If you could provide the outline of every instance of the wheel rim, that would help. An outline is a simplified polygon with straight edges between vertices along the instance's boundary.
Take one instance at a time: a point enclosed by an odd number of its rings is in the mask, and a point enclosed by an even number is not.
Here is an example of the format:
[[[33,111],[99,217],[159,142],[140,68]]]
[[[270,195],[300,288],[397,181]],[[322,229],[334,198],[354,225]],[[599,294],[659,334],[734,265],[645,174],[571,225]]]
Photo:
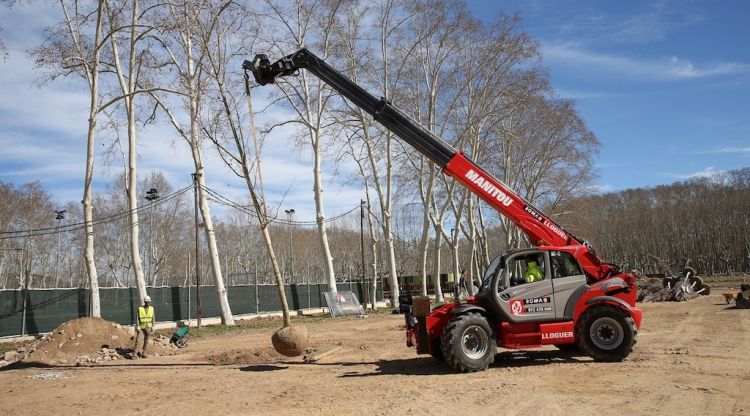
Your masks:
[[[613,350],[620,346],[624,338],[624,331],[622,325],[616,319],[609,317],[601,317],[593,322],[590,328],[590,340],[599,348],[605,350]]]
[[[461,345],[464,355],[471,359],[478,359],[483,357],[488,350],[489,342],[488,335],[482,327],[475,325],[473,325],[466,328],[463,333],[461,339]]]

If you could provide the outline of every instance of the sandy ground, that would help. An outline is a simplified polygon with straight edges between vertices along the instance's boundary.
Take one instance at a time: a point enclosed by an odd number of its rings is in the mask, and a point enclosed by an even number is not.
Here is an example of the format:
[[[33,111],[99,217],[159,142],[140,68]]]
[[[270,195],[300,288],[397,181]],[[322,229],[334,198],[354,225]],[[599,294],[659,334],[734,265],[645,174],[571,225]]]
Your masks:
[[[592,415],[750,415],[750,310],[728,309],[719,293],[684,303],[643,304],[644,321],[635,350],[624,363],[595,363],[586,357],[565,356],[553,348],[528,351],[499,350],[495,362],[487,372],[460,375],[427,356],[417,356],[414,350],[405,347],[401,316],[380,315],[364,319],[330,320],[309,323],[311,346],[324,350],[342,343],[344,350],[321,360],[318,364],[303,364],[301,358],[254,364],[212,365],[206,357],[216,353],[264,349],[270,345],[271,330],[194,339],[183,355],[132,361],[118,361],[90,367],[26,368],[0,371],[0,415],[100,414],[104,415],[147,414],[156,415],[271,414],[278,415],[421,414]]]

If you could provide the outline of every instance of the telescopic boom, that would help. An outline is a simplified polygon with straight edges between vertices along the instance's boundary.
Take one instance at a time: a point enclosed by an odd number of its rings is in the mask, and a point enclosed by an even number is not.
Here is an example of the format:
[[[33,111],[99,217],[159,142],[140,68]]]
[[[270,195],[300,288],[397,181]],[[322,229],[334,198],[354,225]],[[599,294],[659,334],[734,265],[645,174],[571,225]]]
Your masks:
[[[616,266],[601,261],[586,242],[575,237],[506,185],[449,144],[429,131],[383,98],[378,99],[312,53],[304,48],[273,63],[263,54],[256,55],[254,59],[243,63],[243,69],[252,72],[257,84],[264,85],[275,83],[278,78],[295,74],[302,69],[306,69],[336,90],[340,94],[368,113],[377,121],[442,168],[445,173],[469,188],[486,202],[512,221],[526,234],[534,245],[559,247],[574,246],[572,253],[579,261],[589,277],[597,281],[618,272]]]

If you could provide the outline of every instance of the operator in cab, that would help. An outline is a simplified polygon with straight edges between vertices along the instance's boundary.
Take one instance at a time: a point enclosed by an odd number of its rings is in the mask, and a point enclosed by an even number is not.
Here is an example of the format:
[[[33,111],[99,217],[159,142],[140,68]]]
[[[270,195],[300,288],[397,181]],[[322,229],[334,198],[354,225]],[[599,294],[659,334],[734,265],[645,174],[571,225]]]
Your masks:
[[[538,281],[542,281],[543,277],[542,271],[538,267],[536,261],[530,261],[527,263],[528,267],[524,276],[526,283],[532,283]]]

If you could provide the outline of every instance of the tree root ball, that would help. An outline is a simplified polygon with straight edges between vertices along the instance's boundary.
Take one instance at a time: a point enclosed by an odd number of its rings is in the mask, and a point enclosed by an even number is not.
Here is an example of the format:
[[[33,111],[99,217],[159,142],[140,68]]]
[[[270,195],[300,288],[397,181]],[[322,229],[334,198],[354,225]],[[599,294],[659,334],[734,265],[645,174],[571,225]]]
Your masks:
[[[294,357],[303,354],[308,345],[309,339],[306,327],[300,326],[288,326],[276,331],[272,336],[272,343],[274,348],[278,353],[288,357]]]

